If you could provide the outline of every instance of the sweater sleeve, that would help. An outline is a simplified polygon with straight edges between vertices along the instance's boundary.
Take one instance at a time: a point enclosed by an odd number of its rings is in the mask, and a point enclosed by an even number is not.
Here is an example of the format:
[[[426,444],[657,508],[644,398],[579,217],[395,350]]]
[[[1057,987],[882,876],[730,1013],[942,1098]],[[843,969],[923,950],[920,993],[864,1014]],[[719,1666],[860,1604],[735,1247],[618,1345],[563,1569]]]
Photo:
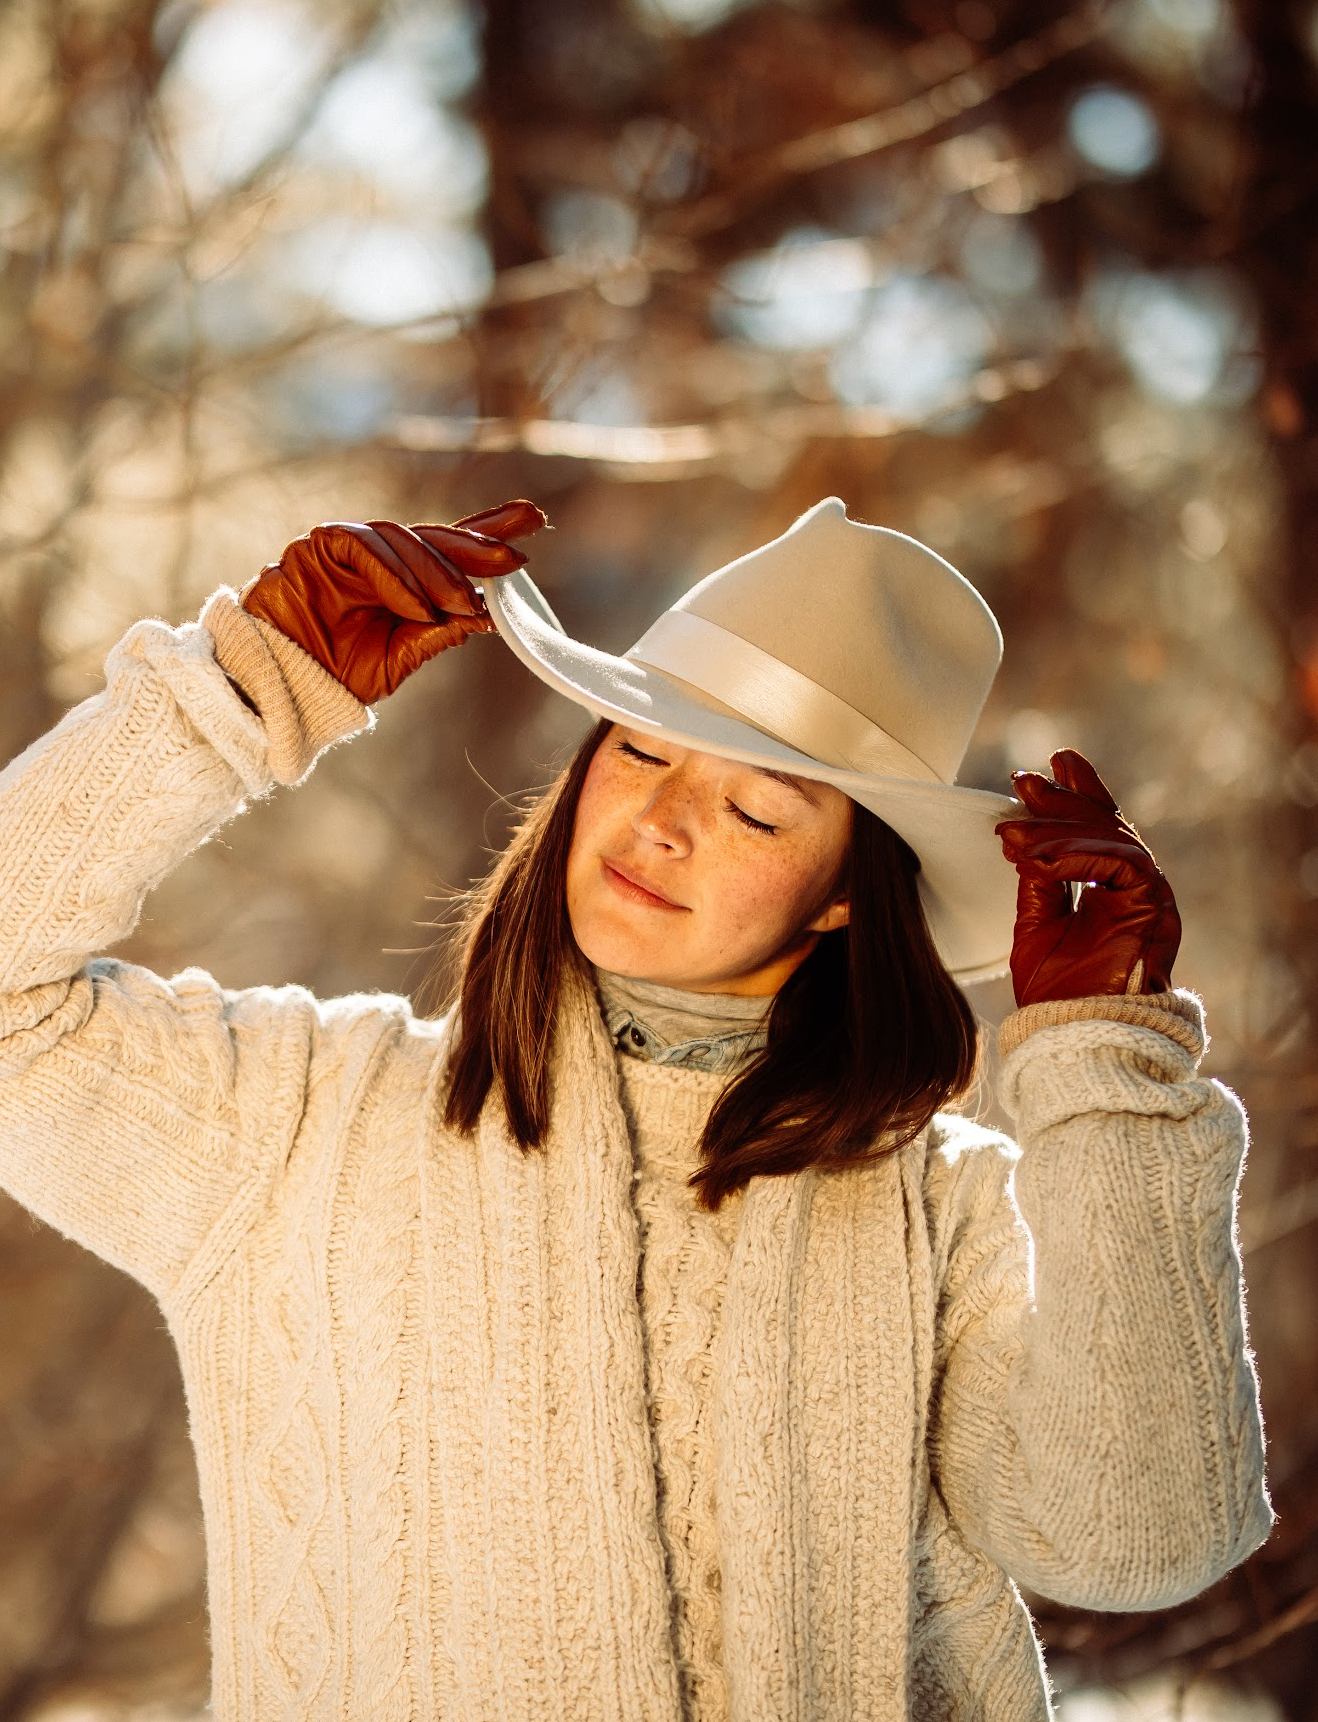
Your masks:
[[[267,622],[243,609],[236,592],[221,586],[207,602],[200,619],[213,638],[216,662],[262,720],[267,742],[267,764],[273,780],[287,785],[302,780],[324,747],[371,724],[370,711],[310,655]]]
[[[1164,1608],[1199,1592],[1252,1552],[1270,1530],[1257,1383],[1247,1339],[1234,1206],[1247,1142],[1244,1112],[1231,1091],[1196,1074],[1204,1043],[1201,1006],[1192,995],[1177,992],[1150,999],[1079,1000],[1019,1012],[1004,1025],[1003,1102],[1017,1119],[1020,1148],[971,1126],[955,1126],[929,1163],[930,1224],[943,1285],[930,1450],[934,1479],[963,1535],[1027,1587],[1071,1606],[1108,1609]]]
[[[263,1161],[280,1152],[295,1126],[319,1029],[315,1000],[299,988],[228,992],[199,970],[165,980],[141,968],[95,955],[132,932],[145,895],[168,871],[273,782],[270,736],[217,664],[212,631],[195,623],[176,629],[149,620],[133,627],[106,662],[106,690],[76,708],[0,773],[0,1135],[0,1183],[39,1216],[165,1296]]]

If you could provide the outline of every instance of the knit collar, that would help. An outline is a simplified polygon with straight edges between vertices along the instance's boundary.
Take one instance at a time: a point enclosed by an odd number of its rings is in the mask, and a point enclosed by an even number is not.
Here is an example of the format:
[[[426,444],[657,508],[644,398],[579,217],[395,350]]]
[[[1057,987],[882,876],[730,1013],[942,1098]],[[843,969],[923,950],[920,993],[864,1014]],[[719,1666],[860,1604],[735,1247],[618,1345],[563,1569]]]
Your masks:
[[[603,1017],[615,1048],[627,1055],[660,1064],[728,1073],[744,1068],[766,1044],[769,998],[687,991],[594,968]]]

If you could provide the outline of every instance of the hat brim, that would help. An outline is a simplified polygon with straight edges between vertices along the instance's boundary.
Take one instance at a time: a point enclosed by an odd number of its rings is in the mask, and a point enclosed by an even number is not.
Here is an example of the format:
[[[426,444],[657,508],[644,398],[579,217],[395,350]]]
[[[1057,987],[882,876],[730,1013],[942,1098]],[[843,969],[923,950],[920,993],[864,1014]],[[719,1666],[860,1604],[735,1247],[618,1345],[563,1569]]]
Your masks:
[[[921,858],[920,888],[930,928],[944,963],[962,985],[999,976],[1008,966],[1015,914],[1017,874],[1004,855],[994,825],[1025,812],[1019,802],[1005,795],[957,786],[875,776],[828,766],[702,699],[687,683],[632,659],[610,655],[570,638],[524,569],[484,582],[485,602],[499,632],[516,656],[546,685],[597,715],[679,746],[832,784],[887,822]]]

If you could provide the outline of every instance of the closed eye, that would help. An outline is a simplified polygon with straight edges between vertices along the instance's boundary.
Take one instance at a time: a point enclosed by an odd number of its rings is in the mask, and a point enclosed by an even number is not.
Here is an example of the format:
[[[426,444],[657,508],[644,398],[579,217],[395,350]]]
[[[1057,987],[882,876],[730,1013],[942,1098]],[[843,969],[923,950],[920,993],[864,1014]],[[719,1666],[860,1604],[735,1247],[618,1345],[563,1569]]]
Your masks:
[[[619,750],[641,762],[662,765],[668,763],[657,757],[644,752],[626,740],[620,740],[617,745]]]
[[[749,828],[765,834],[775,834],[778,828],[776,825],[766,823],[756,820],[746,813],[733,802],[729,801],[725,804],[735,817]]]
[[[726,800],[725,805],[730,813],[749,829],[767,835],[775,834],[778,829],[776,825],[756,820],[730,800]],[[620,739],[617,743],[618,750],[641,763],[663,765],[668,763],[659,757],[646,753],[625,739]]]

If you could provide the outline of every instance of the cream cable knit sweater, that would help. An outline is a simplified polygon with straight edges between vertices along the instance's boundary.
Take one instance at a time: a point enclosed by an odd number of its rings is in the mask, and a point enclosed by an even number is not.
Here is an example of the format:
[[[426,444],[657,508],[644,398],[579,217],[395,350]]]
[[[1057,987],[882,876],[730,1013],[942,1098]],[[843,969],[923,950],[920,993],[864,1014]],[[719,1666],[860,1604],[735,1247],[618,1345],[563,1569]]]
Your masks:
[[[107,685],[0,775],[0,1180],[39,1214],[141,1279],[158,1295],[180,1349],[206,1507],[217,1719],[552,1718],[676,1722],[683,1706],[669,1584],[673,1489],[658,1500],[648,1410],[632,1144],[612,1048],[585,989],[565,1000],[557,1049],[559,1103],[545,1152],[521,1156],[493,1104],[470,1139],[437,1124],[448,1024],[416,1021],[403,1000],[374,996],[318,1002],[297,987],[226,992],[197,970],[167,980],[93,953],[125,935],[153,883],[278,775],[294,778],[321,743],[366,717],[221,598],[204,628],[138,624],[110,657]],[[755,1180],[741,1199],[709,1369],[722,1672],[731,1722],[922,1718],[1015,1722],[1048,1714],[1037,1651],[1012,1577],[1061,1600],[1101,1607],[1155,1607],[1195,1592],[1249,1552],[1268,1531],[1256,1389],[1245,1340],[1232,1208],[1245,1139],[1239,1104],[1194,1071],[1204,1041],[1196,1000],[1170,995],[1039,1008],[1011,1019],[1002,1086],[1024,1149],[951,1117],[906,1151],[846,1174]],[[257,721],[216,666],[212,640],[241,633],[286,702]]]
[[[717,1497],[713,1377],[728,1270],[744,1200],[740,1190],[713,1215],[699,1207],[687,1180],[699,1167],[698,1141],[710,1108],[727,1077],[695,1070],[667,1068],[618,1054],[621,1098],[636,1156],[635,1197],[639,1223],[641,1319],[645,1341],[647,1395],[654,1446],[659,1521],[672,1600],[674,1639],[685,1716],[696,1722],[725,1722],[728,1704],[722,1669],[721,1582],[716,1535]]]

